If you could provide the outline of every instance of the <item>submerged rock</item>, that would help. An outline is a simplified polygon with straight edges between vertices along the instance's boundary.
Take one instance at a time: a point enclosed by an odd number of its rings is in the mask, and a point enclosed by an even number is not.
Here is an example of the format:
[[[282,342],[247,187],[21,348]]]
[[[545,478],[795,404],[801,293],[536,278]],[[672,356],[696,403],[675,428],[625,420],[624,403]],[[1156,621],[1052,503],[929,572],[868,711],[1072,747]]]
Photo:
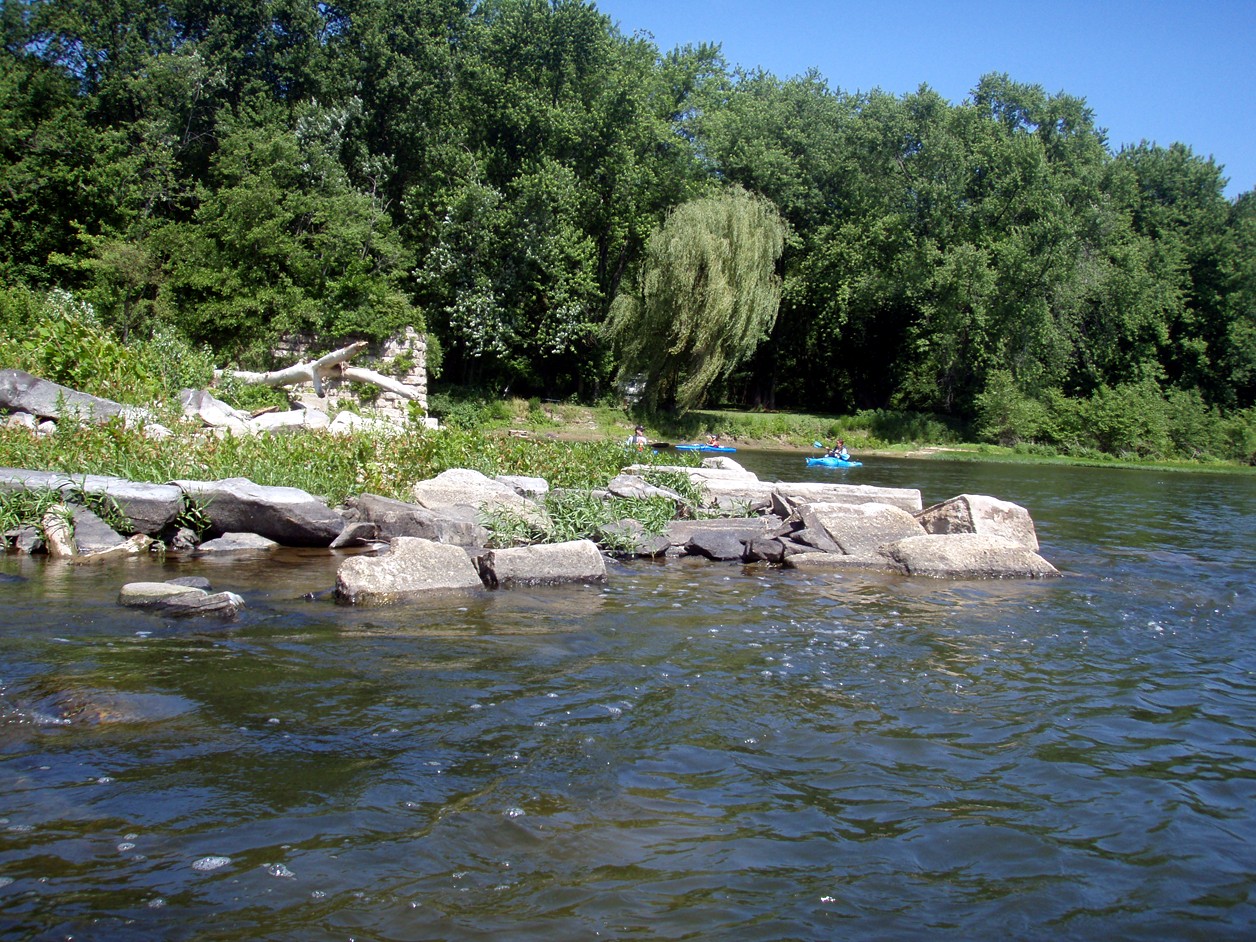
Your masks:
[[[269,551],[278,548],[279,544],[272,540],[254,533],[225,533],[220,537],[201,543],[197,548],[197,552],[206,554],[221,553],[233,553],[253,551]]]
[[[244,606],[244,600],[237,594],[230,592],[209,593],[203,589],[181,584],[165,582],[138,582],[124,585],[119,594],[119,604],[177,617],[198,616],[212,616],[232,619]]]

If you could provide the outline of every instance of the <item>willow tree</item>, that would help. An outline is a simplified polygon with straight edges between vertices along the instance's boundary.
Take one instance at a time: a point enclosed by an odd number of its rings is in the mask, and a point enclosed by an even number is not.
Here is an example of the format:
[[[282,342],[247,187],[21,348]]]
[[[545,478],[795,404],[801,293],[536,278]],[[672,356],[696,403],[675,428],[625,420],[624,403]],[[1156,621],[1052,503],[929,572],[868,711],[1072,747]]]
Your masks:
[[[706,395],[752,353],[772,329],[781,298],[781,280],[776,270],[787,235],[787,226],[772,202],[736,187],[679,205],[650,237],[633,288],[620,293],[613,302],[605,329],[620,353],[620,377],[643,376],[645,381],[644,403],[650,407],[674,404],[682,411],[700,406]]]

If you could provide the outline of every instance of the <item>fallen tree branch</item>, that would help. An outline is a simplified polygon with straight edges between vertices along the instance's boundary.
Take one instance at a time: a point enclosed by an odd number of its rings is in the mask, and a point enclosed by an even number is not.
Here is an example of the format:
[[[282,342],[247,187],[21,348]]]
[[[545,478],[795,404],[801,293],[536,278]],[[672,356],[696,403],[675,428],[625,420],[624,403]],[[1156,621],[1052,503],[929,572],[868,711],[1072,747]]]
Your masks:
[[[342,365],[369,345],[364,341],[359,341],[329,353],[312,362],[303,362],[278,370],[265,372],[214,370],[214,377],[216,381],[228,373],[236,380],[248,384],[257,384],[269,386],[286,386],[306,382],[312,383],[316,394],[321,398],[326,397],[323,383],[326,378],[343,378],[372,383],[409,398],[418,398],[416,394],[400,392],[406,387],[372,371],[346,367]],[[350,372],[364,374],[374,378],[348,376]]]

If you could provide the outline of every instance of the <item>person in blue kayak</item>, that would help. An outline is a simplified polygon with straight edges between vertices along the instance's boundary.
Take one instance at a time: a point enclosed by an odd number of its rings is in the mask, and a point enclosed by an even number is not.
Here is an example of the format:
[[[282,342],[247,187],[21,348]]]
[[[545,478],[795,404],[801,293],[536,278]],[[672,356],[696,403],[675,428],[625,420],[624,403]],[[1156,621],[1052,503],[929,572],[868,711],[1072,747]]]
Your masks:
[[[835,458],[845,461],[850,461],[850,455],[842,439],[838,439],[835,445],[826,453],[825,457]]]
[[[642,451],[646,448],[648,441],[643,425],[637,425],[630,441],[631,445],[637,448],[637,450]]]
[[[719,447],[721,443],[719,433],[715,432],[708,432],[707,439],[706,445],[714,447]]]

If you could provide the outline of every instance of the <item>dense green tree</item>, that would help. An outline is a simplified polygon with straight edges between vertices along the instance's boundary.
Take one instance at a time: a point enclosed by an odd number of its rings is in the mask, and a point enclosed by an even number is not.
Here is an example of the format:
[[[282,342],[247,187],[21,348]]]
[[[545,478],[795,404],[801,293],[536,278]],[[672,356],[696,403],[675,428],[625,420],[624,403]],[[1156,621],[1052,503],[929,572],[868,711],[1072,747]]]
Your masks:
[[[775,320],[780,300],[780,277],[775,269],[784,247],[788,227],[771,202],[736,187],[680,205],[649,240],[635,292],[620,293],[606,331],[622,351],[622,375],[644,374],[646,406],[675,405],[683,411],[700,405],[717,385],[767,337]]]
[[[209,183],[190,224],[169,226],[161,236],[171,274],[163,290],[179,327],[191,338],[236,355],[260,359],[274,341],[285,334],[303,332],[333,338],[358,337],[379,338],[406,324],[422,324],[402,284],[407,257],[379,200],[353,187],[335,155],[352,115],[347,111],[309,105],[299,109],[294,128],[286,128],[276,122],[273,105],[257,102],[238,117],[222,116],[218,135],[220,144]]]

